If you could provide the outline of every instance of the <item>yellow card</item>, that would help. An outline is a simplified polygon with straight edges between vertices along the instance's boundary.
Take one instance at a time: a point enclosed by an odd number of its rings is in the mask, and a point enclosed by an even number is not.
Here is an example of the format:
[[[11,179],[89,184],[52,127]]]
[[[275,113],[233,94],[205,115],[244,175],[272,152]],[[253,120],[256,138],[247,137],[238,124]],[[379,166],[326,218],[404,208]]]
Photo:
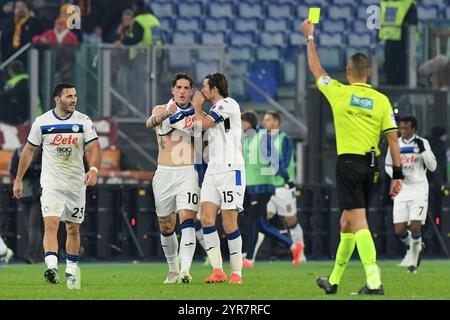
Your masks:
[[[309,11],[308,19],[314,24],[318,24],[319,22],[320,17],[320,13],[321,9],[319,8],[310,8]]]

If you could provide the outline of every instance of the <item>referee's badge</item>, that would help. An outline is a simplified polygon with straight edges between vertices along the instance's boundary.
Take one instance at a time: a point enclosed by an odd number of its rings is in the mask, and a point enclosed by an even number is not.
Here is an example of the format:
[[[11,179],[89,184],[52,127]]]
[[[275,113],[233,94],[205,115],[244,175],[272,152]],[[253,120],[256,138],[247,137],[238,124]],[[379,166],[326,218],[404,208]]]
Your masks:
[[[75,134],[76,133],[80,130],[79,126],[75,124],[75,125],[72,126],[72,130]]]

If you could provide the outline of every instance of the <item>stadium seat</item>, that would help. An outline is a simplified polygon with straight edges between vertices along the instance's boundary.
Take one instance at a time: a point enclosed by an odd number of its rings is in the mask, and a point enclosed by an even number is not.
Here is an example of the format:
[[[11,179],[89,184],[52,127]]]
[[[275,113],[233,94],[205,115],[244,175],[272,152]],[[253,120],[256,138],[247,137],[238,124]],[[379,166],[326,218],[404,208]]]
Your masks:
[[[350,46],[370,46],[375,44],[376,40],[373,34],[369,32],[357,33],[359,32],[350,32],[352,33],[347,33],[347,44]]]
[[[255,18],[238,18],[234,20],[233,21],[233,28],[235,31],[246,32],[244,31],[249,31],[253,32],[259,30],[260,26],[259,19]]]
[[[197,31],[201,29],[201,26],[200,19],[194,18],[176,18],[174,22],[175,26],[175,30],[182,32],[189,31]]]
[[[305,46],[306,44],[306,39],[303,33],[297,32],[290,32],[288,38],[288,44],[291,46]]]
[[[352,22],[352,26],[351,28],[353,32],[367,32],[368,30],[367,25],[367,21],[362,19],[357,19]]]
[[[229,30],[230,24],[229,19],[227,18],[206,18],[204,21],[204,29],[207,31],[213,31],[211,32],[219,31],[223,31],[225,32]]]
[[[324,69],[328,71],[335,72],[343,71],[346,65],[343,63],[342,52],[341,47],[337,46],[332,46],[326,47],[322,46],[318,46],[317,51],[320,57],[321,62]]]
[[[379,7],[380,3],[380,0],[360,0],[360,4],[363,5],[367,6],[365,7],[372,5],[378,5]]]
[[[281,57],[281,48],[271,45],[273,46],[260,46],[256,48],[256,59],[259,60],[279,60]]]
[[[275,32],[281,31],[283,32],[287,30],[291,30],[291,27],[289,23],[289,20],[284,18],[268,18],[264,20],[264,28],[262,28],[266,31]]]
[[[419,20],[429,20],[438,19],[439,17],[439,7],[434,5],[432,6],[419,6],[418,9],[418,16]]]
[[[201,33],[201,44],[206,45],[221,45],[226,43],[226,37],[225,32],[212,32],[206,31]]]
[[[254,47],[246,45],[248,46],[228,46],[227,49],[227,53],[230,60],[244,60],[248,61],[254,59],[253,48]]]
[[[197,35],[196,33],[192,31],[186,32],[177,31],[172,33],[172,43],[175,44],[186,44],[184,45],[194,44],[198,43],[197,39]]]
[[[252,62],[247,60],[231,60],[231,64],[235,70],[236,69],[240,74],[247,76],[251,71]]]
[[[203,14],[203,6],[202,2],[196,1],[195,2],[191,1],[187,2],[181,1],[177,3],[178,9],[178,11],[182,17],[201,17]]]
[[[166,17],[164,18],[158,19],[160,20],[161,28],[162,31],[172,32],[173,30],[172,18]]]
[[[369,16],[369,14],[367,12],[368,6],[366,5],[361,5],[356,8],[356,18],[358,19],[362,19],[366,20]]]
[[[317,7],[315,6],[320,5],[320,7],[324,7],[330,5],[331,0],[304,0],[303,2],[309,7]]]
[[[151,5],[153,10],[158,18],[163,18],[167,17],[171,18],[175,16],[176,16],[175,7],[172,3],[166,2],[153,2]]]
[[[260,42],[259,40],[260,45],[267,46],[276,45],[274,46],[286,47],[286,45],[285,34],[281,32],[261,32],[260,37]]]
[[[335,1],[330,1],[333,2],[335,4],[343,5],[346,4],[353,5],[358,1],[352,0],[333,0]],[[376,1],[377,0],[372,0],[372,3],[375,3]],[[324,1],[328,1],[326,0],[321,0]]]
[[[309,6],[304,4],[299,4],[296,8],[296,16],[299,17],[302,21],[307,18],[308,18]]]
[[[345,19],[348,21],[352,20],[354,17],[354,7],[351,5],[329,5],[328,8],[327,13],[328,11],[328,17],[334,19]]]
[[[450,3],[446,2],[446,0],[422,0],[417,4],[425,6],[430,6],[434,5],[439,7],[442,8],[446,7],[446,6],[450,5]]]
[[[322,32],[318,35],[318,44],[321,46],[341,46],[345,44],[345,38],[343,33]]]
[[[326,23],[320,24],[321,26],[321,31],[326,32],[343,32],[347,31],[347,21],[344,19],[328,19],[327,18]]]
[[[235,17],[234,10],[234,4],[230,2],[212,2],[208,4],[208,8],[209,16],[212,17],[217,18],[221,18],[223,17],[232,19]]]
[[[272,3],[267,5],[267,17],[274,18],[288,18],[292,19],[293,17],[292,7],[289,3],[285,3],[281,4]]]
[[[282,84],[286,85],[290,85],[295,84],[296,80],[296,65],[294,61],[286,61],[286,60],[281,63],[282,67]]]
[[[14,151],[2,150],[0,150],[0,171],[4,171],[8,170],[8,166],[11,160],[14,153]]]
[[[202,79],[207,75],[216,72],[220,70],[219,65],[219,61],[201,61],[201,60],[195,63],[195,79]]]
[[[274,98],[276,94],[278,83],[277,79],[278,77],[278,73],[279,65],[278,61],[257,61],[255,63],[253,72],[250,74],[249,79],[268,95],[272,98]],[[258,103],[264,103],[268,101],[255,90],[247,86],[246,88],[249,96],[252,101]]]
[[[244,18],[263,18],[264,16],[263,5],[260,3],[254,3],[242,2],[244,3],[239,3],[237,6],[237,12],[239,17]]]
[[[229,41],[230,44],[235,46],[246,45],[255,45],[255,36],[254,32],[246,31],[248,32],[233,32],[230,34]]]
[[[239,101],[246,101],[247,99],[247,95],[246,93],[244,81],[240,78],[235,76],[231,76],[230,79],[230,95],[235,99]]]

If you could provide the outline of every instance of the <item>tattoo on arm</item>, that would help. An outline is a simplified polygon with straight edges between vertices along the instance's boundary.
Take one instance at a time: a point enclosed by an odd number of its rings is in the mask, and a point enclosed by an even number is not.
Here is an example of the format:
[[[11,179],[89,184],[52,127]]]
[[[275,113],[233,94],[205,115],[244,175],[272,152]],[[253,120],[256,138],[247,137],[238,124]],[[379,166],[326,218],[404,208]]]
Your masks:
[[[165,113],[161,113],[163,114],[154,115],[149,119],[154,127],[159,125],[168,117]]]

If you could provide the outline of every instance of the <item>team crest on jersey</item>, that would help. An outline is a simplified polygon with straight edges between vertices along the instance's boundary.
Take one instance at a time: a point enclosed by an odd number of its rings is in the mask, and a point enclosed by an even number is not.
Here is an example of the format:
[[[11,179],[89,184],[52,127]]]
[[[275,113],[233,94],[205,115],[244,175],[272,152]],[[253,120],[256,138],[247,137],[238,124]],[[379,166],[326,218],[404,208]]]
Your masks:
[[[75,133],[77,133],[80,129],[81,128],[77,125],[75,123],[72,127],[72,131]]]

